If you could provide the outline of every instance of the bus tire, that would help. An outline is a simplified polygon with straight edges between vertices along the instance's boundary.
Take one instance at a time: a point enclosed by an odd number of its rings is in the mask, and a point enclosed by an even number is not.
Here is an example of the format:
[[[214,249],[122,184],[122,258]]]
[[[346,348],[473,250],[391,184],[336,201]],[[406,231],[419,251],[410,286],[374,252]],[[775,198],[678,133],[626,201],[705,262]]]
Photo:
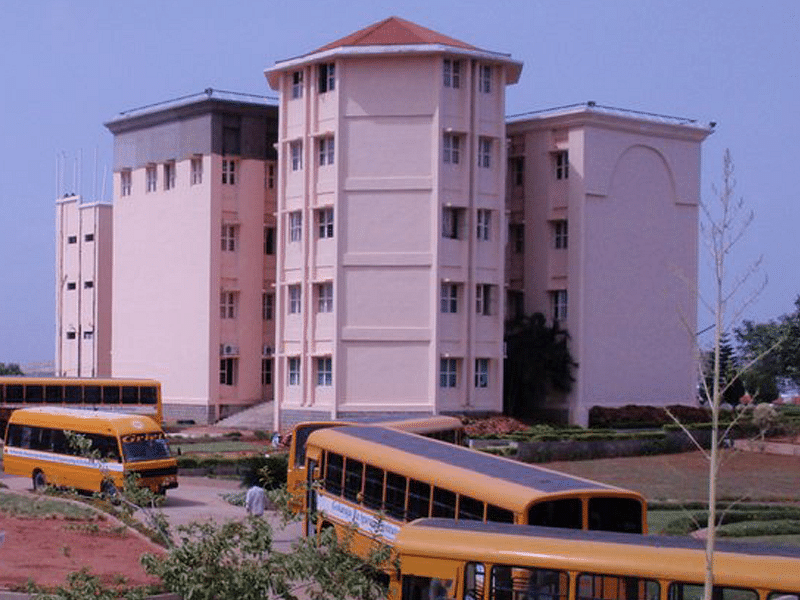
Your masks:
[[[111,481],[104,481],[101,486],[101,493],[108,499],[115,504],[119,502],[119,495],[117,486]]]
[[[35,470],[32,476],[32,483],[34,491],[42,491],[46,488],[47,484],[46,479],[44,473],[40,470]]]

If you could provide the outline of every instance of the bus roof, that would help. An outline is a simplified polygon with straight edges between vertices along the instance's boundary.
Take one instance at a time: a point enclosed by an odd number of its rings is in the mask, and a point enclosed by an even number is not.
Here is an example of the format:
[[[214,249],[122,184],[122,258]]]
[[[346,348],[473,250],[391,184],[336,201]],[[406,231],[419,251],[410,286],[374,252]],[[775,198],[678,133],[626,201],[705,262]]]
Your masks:
[[[161,385],[159,380],[144,378],[96,378],[74,377],[42,377],[26,376],[0,376],[0,383],[11,384],[15,384],[56,385],[82,384],[89,385],[123,385],[127,384],[136,385],[146,384],[151,385]]]
[[[45,427],[54,427],[88,433],[106,431],[112,431],[118,435],[142,433],[160,432],[161,428],[154,420],[144,415],[98,410],[67,408],[54,406],[17,409],[11,415],[8,423],[17,423]]]
[[[526,565],[600,573],[637,575],[643,577],[665,577],[690,582],[703,582],[705,541],[687,537],[646,535],[469,521],[454,521],[449,519],[429,518],[415,521],[402,527],[395,540],[395,547],[400,554],[466,560],[480,560],[497,564]],[[756,586],[768,581],[774,588],[795,591],[800,589],[800,547],[774,546],[754,543],[717,541],[715,553],[715,582],[720,585]]]
[[[487,494],[504,498],[507,502],[517,502],[520,510],[532,500],[532,495],[563,495],[594,494],[632,497],[644,501],[637,493],[537,466],[531,465],[385,427],[363,426],[346,426],[314,431],[309,437],[309,445],[321,444],[335,452],[341,452],[398,473],[408,473],[410,461],[419,461],[419,472],[426,474],[425,480],[462,493],[488,499]],[[349,447],[351,452],[341,451]]]
[[[431,415],[433,416],[387,421],[381,421],[374,424],[377,425],[414,433],[422,434],[452,429],[459,429],[463,427],[461,420],[456,417],[441,415]]]

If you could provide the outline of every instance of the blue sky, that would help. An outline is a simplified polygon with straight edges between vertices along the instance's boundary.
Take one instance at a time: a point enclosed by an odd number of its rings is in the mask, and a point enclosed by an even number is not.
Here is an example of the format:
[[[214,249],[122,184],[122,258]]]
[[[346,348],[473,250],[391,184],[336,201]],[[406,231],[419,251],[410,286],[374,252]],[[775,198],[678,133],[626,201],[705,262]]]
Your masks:
[[[710,201],[712,183],[720,183],[723,150],[730,148],[736,166],[737,190],[756,217],[731,261],[735,273],[763,254],[762,275],[768,276],[768,285],[744,316],[762,321],[790,311],[800,290],[800,245],[797,240],[800,212],[795,170],[800,151],[800,86],[797,63],[800,58],[800,3],[789,1],[702,0],[593,0],[503,0],[496,2],[469,0],[351,1],[319,0],[218,2],[202,0],[119,2],[107,0],[39,0],[32,2],[3,2],[0,8],[0,71],[5,75],[0,116],[0,181],[2,281],[0,288],[0,362],[52,361],[54,344],[54,227],[57,155],[66,155],[68,188],[76,156],[82,153],[82,192],[86,198],[103,189],[102,172],[111,166],[111,135],[102,125],[119,111],[196,92],[206,88],[271,94],[262,71],[276,61],[301,54],[394,14],[481,47],[508,53],[525,64],[519,84],[508,89],[508,114],[592,100],[601,104],[718,122],[716,132],[703,144],[702,193]],[[700,311],[699,327],[711,322],[708,316]]]

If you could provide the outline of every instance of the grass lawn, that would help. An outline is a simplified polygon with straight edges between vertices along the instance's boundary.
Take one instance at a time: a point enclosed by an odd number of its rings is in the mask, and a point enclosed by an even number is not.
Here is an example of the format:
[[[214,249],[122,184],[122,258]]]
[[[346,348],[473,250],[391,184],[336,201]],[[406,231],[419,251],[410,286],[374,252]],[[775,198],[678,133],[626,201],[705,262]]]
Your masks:
[[[66,519],[79,520],[90,520],[99,518],[99,513],[92,509],[72,502],[68,502],[39,495],[33,498],[29,496],[8,492],[0,491],[0,514],[11,516],[30,518],[52,518],[58,516]]]
[[[218,441],[184,442],[170,442],[170,447],[173,452],[179,451],[183,454],[188,454],[192,453],[201,454],[207,454],[235,452],[265,452],[271,448],[268,442],[261,442],[230,440],[220,440]]]

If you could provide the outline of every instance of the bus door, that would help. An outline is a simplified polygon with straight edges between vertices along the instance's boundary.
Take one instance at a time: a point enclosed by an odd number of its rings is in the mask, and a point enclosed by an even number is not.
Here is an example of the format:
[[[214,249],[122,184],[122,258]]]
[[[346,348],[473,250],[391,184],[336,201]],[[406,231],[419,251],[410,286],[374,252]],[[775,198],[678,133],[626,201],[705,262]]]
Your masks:
[[[315,514],[317,509],[316,500],[316,495],[314,491],[314,477],[317,466],[317,460],[309,459],[306,466],[306,479],[305,484],[306,488],[305,492],[306,496],[306,505],[307,509],[304,519],[304,525],[305,529],[304,534],[307,538],[310,534],[310,515]]]

